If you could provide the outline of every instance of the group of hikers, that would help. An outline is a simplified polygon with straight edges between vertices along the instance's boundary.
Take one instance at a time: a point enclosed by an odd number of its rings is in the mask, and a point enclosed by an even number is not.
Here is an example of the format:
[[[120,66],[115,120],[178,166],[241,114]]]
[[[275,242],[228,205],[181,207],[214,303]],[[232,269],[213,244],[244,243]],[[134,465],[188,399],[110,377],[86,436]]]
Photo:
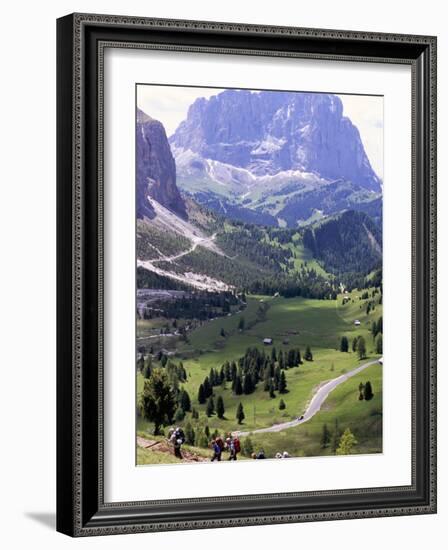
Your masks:
[[[225,451],[229,453],[228,460],[237,460],[237,456],[241,451],[241,445],[238,436],[229,432],[224,438],[219,435],[212,438],[210,445],[213,453],[211,457],[211,462],[222,460],[222,453]],[[186,439],[183,429],[180,427],[176,427],[169,430],[168,439],[173,446],[174,450],[174,455],[178,458],[183,459],[181,448]],[[257,452],[251,452],[251,458],[256,459],[266,459],[265,450],[261,449]],[[274,458],[288,458],[289,456],[288,452],[284,451],[283,453],[277,452]]]
[[[241,449],[240,441],[238,437],[228,433],[225,440],[219,435],[213,438],[211,442],[211,446],[213,453],[211,460],[212,462],[216,460],[221,461],[223,451],[225,450],[229,452],[228,460],[237,460],[237,456]]]

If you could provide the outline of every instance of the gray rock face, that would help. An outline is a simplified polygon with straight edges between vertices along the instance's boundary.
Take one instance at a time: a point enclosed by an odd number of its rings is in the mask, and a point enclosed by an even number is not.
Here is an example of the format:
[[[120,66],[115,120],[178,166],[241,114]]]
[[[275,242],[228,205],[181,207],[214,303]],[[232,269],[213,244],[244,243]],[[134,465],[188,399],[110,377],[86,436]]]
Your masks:
[[[138,108],[137,113],[136,136],[136,174],[137,184],[136,188],[137,200],[137,218],[154,218],[154,211],[148,199],[148,195],[170,210],[184,218],[187,218],[185,204],[176,184],[176,167],[163,125],[158,121],[153,119]]]
[[[348,118],[343,116],[342,101],[336,96],[328,94],[262,91],[258,93],[244,90],[227,90],[207,99],[199,98],[190,107],[186,120],[182,122],[170,140],[171,144],[180,149],[193,151],[204,157],[247,169],[257,175],[273,174],[287,170],[299,170],[316,173],[327,179],[345,179],[373,191],[381,191],[381,182],[373,170],[367,157],[358,131]]]

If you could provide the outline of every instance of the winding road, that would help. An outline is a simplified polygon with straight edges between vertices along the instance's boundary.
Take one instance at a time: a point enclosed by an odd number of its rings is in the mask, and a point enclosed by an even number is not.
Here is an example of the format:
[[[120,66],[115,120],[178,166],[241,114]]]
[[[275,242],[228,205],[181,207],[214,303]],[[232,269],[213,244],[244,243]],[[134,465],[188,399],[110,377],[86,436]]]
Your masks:
[[[174,262],[179,259],[195,251],[198,246],[202,246],[206,248],[208,244],[214,243],[216,236],[216,232],[210,237],[194,237],[193,243],[190,248],[175,255],[170,256],[166,256],[159,252],[161,255],[161,257],[153,260],[148,260],[147,263],[153,263],[162,261],[165,262]]]
[[[304,423],[310,420],[319,410],[331,391],[339,385],[367,368],[379,362],[377,360],[373,360],[357,367],[356,368],[329,381],[322,384],[313,396],[306,410],[301,419],[297,418],[291,421],[277,424],[266,428],[262,428],[250,431],[237,431],[233,432],[233,435],[244,436],[257,433],[279,432],[285,429],[293,427]]]

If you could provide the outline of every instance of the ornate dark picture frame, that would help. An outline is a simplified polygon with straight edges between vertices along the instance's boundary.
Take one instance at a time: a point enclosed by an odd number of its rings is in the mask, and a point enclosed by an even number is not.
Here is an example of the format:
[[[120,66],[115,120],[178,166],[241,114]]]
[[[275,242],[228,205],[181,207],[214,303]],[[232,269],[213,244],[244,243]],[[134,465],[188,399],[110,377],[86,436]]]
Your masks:
[[[436,37],[266,26],[84,14],[72,14],[57,21],[57,233],[58,325],[57,378],[57,530],[72,536],[82,536],[167,530],[188,529],[432,513],[436,512]],[[413,319],[412,324],[412,482],[410,486],[346,490],[156,501],[108,503],[104,501],[103,480],[103,267],[103,188],[102,171],[103,149],[103,52],[107,46],[228,54],[237,54],[406,64],[412,67],[412,191],[413,195],[412,260]]]

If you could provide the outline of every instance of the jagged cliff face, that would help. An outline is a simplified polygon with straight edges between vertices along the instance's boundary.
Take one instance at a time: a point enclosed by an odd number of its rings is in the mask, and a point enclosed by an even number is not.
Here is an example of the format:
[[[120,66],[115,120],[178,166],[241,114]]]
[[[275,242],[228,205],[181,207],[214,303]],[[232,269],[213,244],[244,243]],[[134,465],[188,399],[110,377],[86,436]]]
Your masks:
[[[345,179],[369,191],[381,191],[381,182],[371,167],[357,129],[343,114],[342,102],[337,96],[326,94],[283,92],[254,92],[238,90],[227,90],[207,100],[203,98],[197,99],[189,109],[187,118],[178,128],[170,140],[176,151],[190,150],[205,159],[210,159],[249,170],[253,174],[259,176],[276,174],[288,170],[297,170],[315,173],[328,180]]]
[[[137,217],[141,218],[146,217],[153,218],[155,214],[154,210],[148,198],[150,196],[166,208],[184,218],[187,216],[184,201],[176,184],[176,167],[163,125],[158,121],[153,119],[142,111],[137,110],[136,139]]]

